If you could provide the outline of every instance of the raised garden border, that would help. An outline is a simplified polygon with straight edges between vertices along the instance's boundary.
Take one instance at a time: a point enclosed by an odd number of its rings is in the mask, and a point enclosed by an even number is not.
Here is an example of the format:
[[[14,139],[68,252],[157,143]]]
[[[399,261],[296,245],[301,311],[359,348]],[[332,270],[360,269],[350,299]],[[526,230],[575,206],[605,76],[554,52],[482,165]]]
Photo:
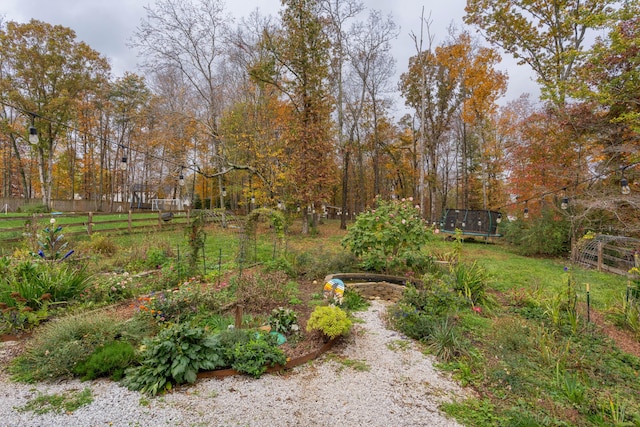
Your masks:
[[[355,283],[360,283],[364,282],[366,283],[385,282],[403,286],[408,283],[412,284],[417,288],[422,288],[424,285],[422,281],[418,279],[408,277],[389,275],[370,273],[335,273],[326,276],[324,280],[325,283],[332,279],[339,279],[346,282]]]
[[[335,340],[330,340],[320,348],[307,354],[291,360],[284,365],[278,365],[268,368],[265,373],[272,373],[290,369],[306,363],[318,357],[332,348]],[[197,374],[197,379],[214,378],[222,378],[237,375],[243,375],[243,374],[233,369],[218,369],[220,370],[202,371]]]

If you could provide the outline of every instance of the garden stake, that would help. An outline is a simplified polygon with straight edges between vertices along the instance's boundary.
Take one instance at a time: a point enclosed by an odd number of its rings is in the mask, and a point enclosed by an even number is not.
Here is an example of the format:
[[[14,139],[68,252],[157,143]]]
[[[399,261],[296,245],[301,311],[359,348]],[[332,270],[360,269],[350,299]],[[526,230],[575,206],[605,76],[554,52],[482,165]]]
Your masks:
[[[181,281],[181,273],[180,254],[180,247],[178,244],[177,249],[177,262],[178,272],[179,284]]]
[[[219,255],[218,272],[217,283],[218,287],[220,286],[221,270],[221,269],[222,249],[220,247],[219,251]]]
[[[590,287],[588,283],[586,285],[587,304],[587,323],[590,323]]]
[[[625,321],[628,320],[628,311],[630,295],[630,288],[631,286],[630,281],[629,279],[627,283],[626,294],[625,315]]]
[[[205,248],[205,244],[203,240],[202,244],[203,262],[203,274],[206,275],[206,263]]]

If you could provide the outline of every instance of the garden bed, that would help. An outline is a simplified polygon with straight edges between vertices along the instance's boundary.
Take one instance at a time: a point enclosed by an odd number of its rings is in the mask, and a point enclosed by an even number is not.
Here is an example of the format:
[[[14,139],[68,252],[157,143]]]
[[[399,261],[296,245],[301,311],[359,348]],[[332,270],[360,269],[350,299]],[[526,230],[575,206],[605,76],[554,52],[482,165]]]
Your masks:
[[[288,357],[289,361],[283,366],[279,366],[269,367],[265,373],[272,373],[294,368],[295,367],[302,365],[316,358],[330,350],[333,346],[335,340],[330,340],[323,344],[318,348],[305,354],[303,354],[294,358]],[[243,374],[233,369],[221,369],[217,370],[200,372],[197,376],[199,379],[206,378],[218,378],[236,375],[240,375]],[[300,353],[300,350],[292,352],[290,348],[284,350],[285,354]]]

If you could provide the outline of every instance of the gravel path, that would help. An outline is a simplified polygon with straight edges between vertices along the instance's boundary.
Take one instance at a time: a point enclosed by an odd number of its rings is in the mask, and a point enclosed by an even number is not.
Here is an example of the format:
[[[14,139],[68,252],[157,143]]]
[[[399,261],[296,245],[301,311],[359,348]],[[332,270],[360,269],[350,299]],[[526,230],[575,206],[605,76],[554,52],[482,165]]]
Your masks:
[[[461,426],[437,410],[441,402],[464,396],[467,392],[433,369],[431,358],[423,355],[414,343],[395,332],[387,330],[381,317],[387,307],[383,301],[373,301],[368,311],[356,314],[364,321],[354,326],[354,331],[349,338],[318,359],[281,375],[266,375],[257,380],[243,376],[199,380],[196,384],[163,396],[149,398],[106,380],[83,383],[77,380],[33,385],[10,383],[5,376],[0,377],[0,427],[29,426],[158,426],[352,426]],[[39,394],[59,393],[70,390],[81,390],[87,387],[92,390],[94,401],[70,414],[37,414],[15,410]],[[369,370],[355,369],[359,366]]]

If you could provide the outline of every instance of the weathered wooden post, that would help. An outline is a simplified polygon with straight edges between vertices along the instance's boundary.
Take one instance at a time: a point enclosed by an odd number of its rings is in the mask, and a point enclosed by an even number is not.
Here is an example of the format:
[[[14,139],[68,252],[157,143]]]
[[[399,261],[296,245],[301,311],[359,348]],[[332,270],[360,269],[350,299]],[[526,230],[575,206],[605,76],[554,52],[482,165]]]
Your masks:
[[[87,232],[90,237],[92,234],[93,217],[93,213],[91,212],[88,213]]]
[[[602,242],[598,242],[598,246],[597,251],[598,251],[597,256],[597,271],[601,272],[602,271],[603,263],[603,244]]]
[[[235,328],[239,330],[242,326],[243,309],[243,305],[239,304],[237,306],[236,304],[235,319]]]

